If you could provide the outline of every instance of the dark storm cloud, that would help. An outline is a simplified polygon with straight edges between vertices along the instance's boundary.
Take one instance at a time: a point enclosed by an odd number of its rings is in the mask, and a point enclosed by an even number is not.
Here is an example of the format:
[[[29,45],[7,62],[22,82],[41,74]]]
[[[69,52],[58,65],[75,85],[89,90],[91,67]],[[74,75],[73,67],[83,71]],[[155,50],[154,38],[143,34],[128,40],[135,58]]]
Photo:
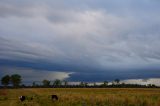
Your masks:
[[[160,7],[160,2],[157,0],[123,0],[119,1],[107,0],[94,0],[96,1],[88,0],[71,0],[67,1],[63,0],[56,1],[46,0],[32,1],[34,0],[2,0],[0,3],[0,67],[18,67],[35,70],[40,70],[62,72],[75,72],[70,75],[70,80],[101,80],[117,78],[125,79],[126,78],[142,78],[159,77],[160,53],[159,43],[160,37],[160,17],[159,13]]]
[[[109,81],[113,81],[113,80],[118,78],[118,79],[122,80],[129,79],[141,79],[143,75],[143,79],[154,78],[159,78],[160,76],[160,74],[157,73],[159,73],[159,69],[157,70],[155,69],[151,71],[152,70],[146,69],[144,70],[146,71],[141,71],[145,69],[138,69],[136,70],[131,70],[126,72],[126,71],[119,70],[119,71],[114,70],[110,70],[100,71],[99,72],[95,71],[90,73],[89,72],[84,73],[78,72],[80,73],[74,73],[69,76],[71,77],[67,79],[70,81],[80,81],[95,82],[101,82],[106,80]]]

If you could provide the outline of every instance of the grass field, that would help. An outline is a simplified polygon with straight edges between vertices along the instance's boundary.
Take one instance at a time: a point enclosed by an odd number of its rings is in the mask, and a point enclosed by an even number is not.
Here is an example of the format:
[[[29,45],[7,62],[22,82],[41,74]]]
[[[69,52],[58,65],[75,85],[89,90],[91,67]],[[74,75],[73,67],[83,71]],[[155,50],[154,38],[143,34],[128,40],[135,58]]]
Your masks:
[[[126,88],[122,89],[116,88],[111,88],[103,89],[97,88],[92,89],[86,88],[55,88],[32,88],[28,89],[5,89],[7,90],[0,89],[0,106],[160,106],[160,89],[140,89]],[[52,101],[50,97],[51,94],[55,94],[58,95],[59,99],[58,101]],[[21,95],[25,95],[27,96],[27,100],[23,102],[22,102],[17,98]],[[30,100],[31,97],[33,97],[33,100]]]

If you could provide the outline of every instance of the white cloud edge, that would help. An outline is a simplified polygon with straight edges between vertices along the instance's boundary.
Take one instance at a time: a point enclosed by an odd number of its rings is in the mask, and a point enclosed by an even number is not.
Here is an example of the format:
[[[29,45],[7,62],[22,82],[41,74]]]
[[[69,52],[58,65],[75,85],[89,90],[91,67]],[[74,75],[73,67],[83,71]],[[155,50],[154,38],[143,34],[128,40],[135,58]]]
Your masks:
[[[121,83],[132,84],[137,84],[144,85],[153,84],[157,86],[160,86],[160,78],[149,78],[147,79],[132,79],[122,80]]]

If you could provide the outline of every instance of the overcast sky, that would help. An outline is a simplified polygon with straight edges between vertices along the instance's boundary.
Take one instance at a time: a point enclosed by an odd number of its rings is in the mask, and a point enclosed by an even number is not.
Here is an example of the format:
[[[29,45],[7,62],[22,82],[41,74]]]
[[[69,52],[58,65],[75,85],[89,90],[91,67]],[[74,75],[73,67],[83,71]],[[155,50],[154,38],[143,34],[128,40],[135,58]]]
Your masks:
[[[124,80],[129,79],[139,79],[160,78],[160,13],[159,15],[160,7],[160,0],[1,0],[0,3],[0,77],[9,74],[17,73],[23,75],[24,81],[29,81],[47,79],[51,80],[58,79],[66,79],[70,81],[96,81],[113,80],[117,78]]]

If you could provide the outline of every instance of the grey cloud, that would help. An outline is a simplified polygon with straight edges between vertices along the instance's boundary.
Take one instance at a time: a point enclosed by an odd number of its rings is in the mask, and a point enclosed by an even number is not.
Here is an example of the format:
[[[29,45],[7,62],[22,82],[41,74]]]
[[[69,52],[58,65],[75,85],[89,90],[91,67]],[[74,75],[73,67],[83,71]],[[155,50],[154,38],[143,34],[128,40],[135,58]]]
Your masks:
[[[144,70],[148,65],[160,69],[159,65],[160,61],[160,53],[158,45],[160,44],[159,41],[160,37],[159,35],[160,23],[158,11],[160,8],[158,7],[159,3],[154,3],[158,1],[145,0],[139,1],[125,0],[114,2],[110,0],[90,1],[92,0],[80,1],[74,1],[72,0],[67,2],[62,0],[63,1],[41,1],[37,2],[29,1],[22,1],[18,3],[18,0],[14,1],[7,0],[0,3],[0,24],[0,59],[5,59],[29,61],[43,61],[52,65],[56,64],[72,67],[71,69],[78,73],[82,71],[83,73],[92,71],[98,72],[106,69],[108,73],[110,69],[117,70],[115,73],[128,68],[128,72],[133,71],[129,69],[137,68],[142,69],[142,72],[146,72]]]
[[[36,52],[42,53],[43,52],[41,50],[43,46],[44,46],[45,50],[49,44],[42,39],[40,38],[44,38],[47,40],[51,40],[44,37],[51,37],[53,40],[54,41],[62,44],[58,44],[52,43],[50,44],[55,46],[54,47],[59,48],[63,51],[60,52],[63,53],[65,52],[65,54],[69,53],[70,55],[70,49],[66,49],[70,47],[73,49],[73,50],[86,52],[86,51],[82,51],[85,49],[87,50],[85,46],[87,45],[87,47],[92,51],[87,51],[88,52],[86,54],[92,52],[96,53],[96,52],[100,51],[103,50],[103,52],[101,53],[97,53],[97,54],[101,56],[103,53],[105,56],[106,52],[110,57],[115,57],[113,56],[120,52],[120,53],[125,56],[127,53],[129,56],[130,52],[131,51],[126,51],[130,48],[125,44],[130,44],[127,40],[133,39],[136,38],[135,40],[137,43],[141,43],[141,40],[137,39],[136,36],[137,35],[132,35],[131,38],[127,38],[125,39],[123,33],[125,33],[125,31],[129,30],[133,31],[132,30],[132,25],[130,29],[125,27],[121,29],[121,25],[126,21],[122,19],[111,15],[109,15],[109,16],[102,12],[102,13],[98,11],[96,12],[89,11],[86,13],[79,16],[83,17],[79,19],[78,23],[68,24],[60,24],[59,27],[58,27],[53,24],[54,25],[49,25],[50,30],[52,26],[54,30],[52,33],[57,35],[53,35],[50,34],[46,35],[42,34],[38,35],[41,31],[39,33],[39,30],[34,30],[36,35],[30,35],[26,34],[26,39],[22,39],[21,35],[15,35],[17,36],[19,40],[27,40],[25,45],[29,43],[28,42],[29,40],[31,48],[40,47],[39,51]],[[97,44],[97,42],[93,41],[90,39],[85,39],[88,35],[87,36],[87,32],[91,32],[90,36],[92,39],[92,34],[97,34],[95,35],[95,39],[98,38],[99,40],[99,42],[104,40],[104,42],[106,43],[101,44]],[[99,21],[102,22],[106,20],[105,18],[107,18],[112,21],[111,22],[104,24],[100,25],[98,20],[97,22],[98,19],[103,19]],[[97,48],[95,52],[95,50],[91,50],[92,46],[97,46]],[[96,30],[103,34],[101,35],[97,35],[99,34],[95,31],[93,30]],[[31,42],[30,41],[31,38],[39,38],[37,39],[36,39]],[[76,30],[72,32],[70,32],[74,27],[76,28]],[[53,52],[50,53],[54,53],[53,48],[47,48],[49,49]],[[113,44],[106,42],[105,41],[113,41]],[[70,39],[74,39],[76,41],[69,42]],[[117,29],[120,28],[119,30],[114,29],[114,27],[116,24]],[[48,22],[44,21],[44,22],[48,27]],[[58,36],[61,36],[65,38],[63,41],[63,38],[59,38]],[[108,27],[112,30],[105,29],[103,29],[107,27]],[[86,22],[89,20],[87,19],[91,20],[92,18],[92,21],[85,23]],[[84,26],[86,29],[79,29]],[[64,29],[63,25],[67,26],[66,27],[66,29]],[[134,49],[135,47],[137,45],[132,45]],[[20,34],[25,32],[27,31],[21,32],[20,30]],[[77,40],[74,36],[77,36],[78,38]],[[29,26],[32,24],[31,23],[27,25]],[[111,36],[109,35],[104,35],[107,34],[111,34]],[[143,45],[146,42],[142,42]],[[96,25],[92,27],[91,26],[91,25]],[[108,47],[104,45],[109,45]],[[35,51],[31,49],[29,49],[32,51]],[[113,22],[116,21],[117,21],[117,23]],[[134,28],[135,28],[135,24],[133,27]],[[124,38],[126,41],[123,41]],[[95,16],[95,18],[93,17],[91,16]],[[75,24],[76,25],[78,26],[75,27]],[[130,20],[127,21],[130,22]],[[127,26],[129,25],[127,24],[126,24]],[[140,29],[142,27],[141,25]],[[43,30],[42,33],[44,33]],[[54,31],[56,31],[56,33],[54,32]],[[55,36],[57,36],[56,39]],[[14,39],[14,38],[15,37],[11,38]],[[20,42],[23,43],[23,41]],[[77,47],[77,48],[74,47],[78,46]],[[45,52],[48,53],[48,51]],[[83,42],[84,44],[81,43]],[[84,25],[83,24],[84,21]],[[85,25],[86,23],[86,27]],[[61,31],[62,29],[62,33]]]

